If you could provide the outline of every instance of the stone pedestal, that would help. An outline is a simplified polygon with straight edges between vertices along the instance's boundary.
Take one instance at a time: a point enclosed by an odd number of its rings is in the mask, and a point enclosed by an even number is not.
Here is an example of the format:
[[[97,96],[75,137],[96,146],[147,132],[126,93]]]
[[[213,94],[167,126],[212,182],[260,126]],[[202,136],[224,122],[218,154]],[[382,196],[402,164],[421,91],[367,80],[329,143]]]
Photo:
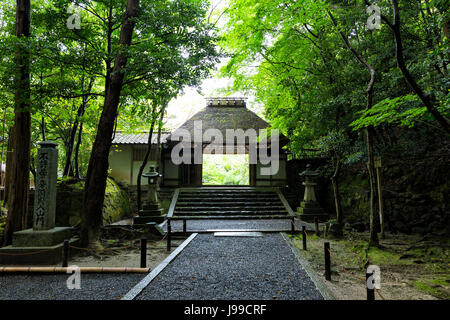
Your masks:
[[[58,154],[56,147],[56,143],[49,141],[39,142],[40,148],[37,155],[34,210],[33,221],[33,228],[20,231],[14,233],[11,246],[0,248],[0,253],[15,253],[10,256],[4,255],[0,255],[0,263],[5,264],[30,263],[45,263],[46,260],[50,264],[62,259],[61,253],[62,244],[65,239],[70,239],[72,235],[72,227],[55,227],[56,193]]]
[[[305,191],[303,200],[297,210],[299,214],[300,219],[304,221],[313,222],[316,217],[321,221],[325,221],[328,219],[328,215],[323,208],[322,209],[316,199],[314,187],[318,184],[310,180],[318,175],[317,171],[312,171],[308,163],[306,170],[299,175],[302,176],[306,176],[306,181],[302,183],[305,187]]]
[[[14,233],[13,237],[12,246],[15,247],[40,247],[53,246],[59,243],[63,243],[65,239],[70,239],[72,234],[70,227],[57,227],[47,230],[40,230],[28,229]]]
[[[313,222],[316,216],[319,220],[320,221],[324,221],[328,220],[328,215],[323,208],[321,208],[319,204],[316,202],[307,202],[303,201],[300,203],[300,207],[297,208],[297,212],[299,213],[299,218],[304,221],[311,222]]]
[[[163,209],[161,208],[159,203],[151,203],[144,205],[142,210],[139,211],[138,216],[133,218],[133,224],[136,225],[141,225],[146,224],[150,222],[160,223],[164,221],[165,217],[163,215]]]

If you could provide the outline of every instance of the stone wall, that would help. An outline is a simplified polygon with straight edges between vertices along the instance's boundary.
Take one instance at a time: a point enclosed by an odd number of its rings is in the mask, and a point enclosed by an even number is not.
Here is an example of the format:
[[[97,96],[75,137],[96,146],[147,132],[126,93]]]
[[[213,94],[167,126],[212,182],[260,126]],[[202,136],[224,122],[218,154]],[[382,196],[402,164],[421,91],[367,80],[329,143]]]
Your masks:
[[[56,201],[56,226],[77,226],[81,221],[81,215],[83,196],[84,182],[70,180],[65,181],[58,181]],[[128,194],[123,190],[119,186],[113,179],[108,178],[106,187],[103,214],[104,225],[109,224],[132,216],[132,211]],[[31,228],[33,210],[34,192],[35,191],[31,190],[29,208],[30,208],[28,224]]]
[[[431,158],[427,159],[406,161],[386,161],[382,169],[384,210],[386,229],[395,232],[424,234],[431,233],[438,235],[450,234],[449,214],[450,210],[449,196],[450,192],[450,165],[448,161],[435,161]],[[346,221],[350,223],[364,223],[368,229],[368,208],[369,192],[366,171],[361,164],[345,168],[342,173],[340,181],[340,189],[343,209]],[[332,199],[333,195],[331,186],[329,186],[329,198]]]
[[[382,171],[385,224],[386,230],[394,232],[442,235],[450,235],[450,223],[449,219],[450,209],[450,163],[448,159],[431,156],[419,159],[398,159],[384,160]],[[367,170],[364,163],[357,163],[352,165],[343,167],[339,181],[344,220],[349,226],[359,230],[368,230],[368,208],[369,194]],[[303,171],[307,163],[312,163],[313,170],[317,168],[322,172],[331,172],[330,168],[325,168],[327,162],[322,159],[304,159],[288,161],[288,187],[282,190],[295,212],[304,192],[304,188],[301,184],[302,180],[297,174]],[[317,195],[319,203],[325,208],[332,218],[335,216],[333,192],[329,177],[318,178]]]

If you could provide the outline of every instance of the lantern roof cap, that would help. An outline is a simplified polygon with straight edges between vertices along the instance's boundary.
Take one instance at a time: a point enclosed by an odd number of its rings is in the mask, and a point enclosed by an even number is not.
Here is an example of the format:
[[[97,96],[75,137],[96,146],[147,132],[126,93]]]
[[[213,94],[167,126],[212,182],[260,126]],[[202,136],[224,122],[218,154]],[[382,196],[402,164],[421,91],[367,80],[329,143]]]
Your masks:
[[[306,170],[305,170],[299,174],[300,176],[311,177],[315,177],[319,175],[319,172],[317,170],[313,170],[312,171],[310,163],[306,165]]]

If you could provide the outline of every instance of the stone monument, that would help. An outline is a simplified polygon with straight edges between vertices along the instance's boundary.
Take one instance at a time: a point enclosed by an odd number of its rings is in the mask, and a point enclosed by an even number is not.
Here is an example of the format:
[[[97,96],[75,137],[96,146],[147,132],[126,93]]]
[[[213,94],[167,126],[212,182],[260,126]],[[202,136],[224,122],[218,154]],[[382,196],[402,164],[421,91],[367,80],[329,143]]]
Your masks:
[[[13,234],[12,245],[0,249],[2,253],[18,253],[13,263],[25,262],[29,260],[31,262],[56,263],[61,260],[60,254],[64,239],[70,239],[72,235],[72,227],[55,227],[56,197],[58,155],[57,144],[50,141],[39,142],[40,147],[37,154],[36,174],[34,204],[33,228],[16,232]],[[24,257],[29,257],[20,259],[20,253],[27,253]],[[0,255],[0,263],[6,263],[4,258]],[[37,254],[28,254],[35,252]],[[42,255],[37,252],[42,252]]]
[[[304,197],[302,202],[300,203],[300,207],[297,208],[297,212],[300,213],[300,219],[307,221],[313,221],[316,217],[320,220],[324,220],[328,219],[328,214],[320,206],[316,199],[315,190],[315,186],[318,184],[312,180],[320,175],[317,171],[311,170],[311,165],[307,163],[306,170],[298,175],[305,178],[303,184],[305,187]]]
[[[164,221],[163,210],[160,205],[158,197],[158,179],[162,176],[156,171],[154,166],[150,166],[150,171],[142,175],[144,177],[148,179],[147,194],[147,199],[146,203],[139,212],[139,216],[133,218],[133,225],[143,225],[160,223]]]

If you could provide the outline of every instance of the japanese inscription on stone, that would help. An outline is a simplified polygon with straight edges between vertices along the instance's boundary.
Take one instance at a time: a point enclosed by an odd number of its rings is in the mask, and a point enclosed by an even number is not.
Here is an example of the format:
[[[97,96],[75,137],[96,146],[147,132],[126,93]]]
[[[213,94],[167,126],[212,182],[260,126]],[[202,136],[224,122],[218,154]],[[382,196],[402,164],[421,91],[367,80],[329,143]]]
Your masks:
[[[53,228],[55,224],[56,194],[57,166],[57,154],[56,143],[45,141],[40,143],[40,149],[38,150],[36,171],[35,196],[33,227],[34,230],[47,230]]]

